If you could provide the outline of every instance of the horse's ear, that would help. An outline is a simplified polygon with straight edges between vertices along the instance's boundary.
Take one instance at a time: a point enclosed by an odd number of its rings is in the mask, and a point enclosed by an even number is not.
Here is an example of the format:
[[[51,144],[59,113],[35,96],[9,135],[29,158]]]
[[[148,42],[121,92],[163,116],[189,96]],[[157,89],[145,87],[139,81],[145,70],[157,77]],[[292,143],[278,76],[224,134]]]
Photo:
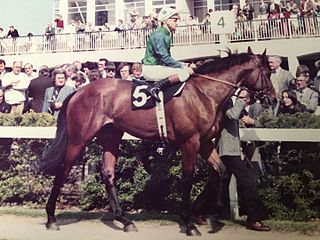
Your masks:
[[[261,56],[262,56],[262,58],[263,64],[264,64],[268,63],[268,59],[266,53],[266,49],[265,49]]]
[[[253,55],[254,54],[250,46],[248,46],[247,52],[248,54],[252,54]]]

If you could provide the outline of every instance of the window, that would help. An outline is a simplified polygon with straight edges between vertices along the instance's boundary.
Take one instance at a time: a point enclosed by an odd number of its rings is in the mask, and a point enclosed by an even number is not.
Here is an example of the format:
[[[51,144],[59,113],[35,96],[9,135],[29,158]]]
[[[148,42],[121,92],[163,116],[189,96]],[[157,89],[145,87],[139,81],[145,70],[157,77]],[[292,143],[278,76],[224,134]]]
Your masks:
[[[153,6],[157,6],[161,5],[164,6],[166,5],[175,6],[176,2],[175,0],[154,0],[152,1],[153,5]]]
[[[236,5],[240,6],[240,0],[233,0],[235,1],[229,0],[214,0],[215,11],[216,10],[229,10],[231,9],[233,4],[238,4]]]
[[[195,0],[194,3],[194,15],[199,19],[199,23],[200,22],[204,19],[205,15],[206,14],[208,10],[207,9],[207,0]]]
[[[101,26],[105,24],[106,23],[108,23],[108,25],[112,25],[115,24],[116,21],[115,16],[115,0],[95,0],[95,25],[97,26]]]
[[[55,0],[54,5],[54,14],[57,14],[55,15],[59,14],[59,10],[60,0]]]
[[[86,23],[87,11],[87,1],[85,0],[69,0],[68,3],[68,12],[69,20],[81,20],[81,22]]]
[[[124,0],[124,7],[125,17],[124,21],[129,24],[131,17],[129,13],[129,10],[132,9],[137,9],[139,12],[141,17],[150,14],[145,12],[145,1],[143,0]]]

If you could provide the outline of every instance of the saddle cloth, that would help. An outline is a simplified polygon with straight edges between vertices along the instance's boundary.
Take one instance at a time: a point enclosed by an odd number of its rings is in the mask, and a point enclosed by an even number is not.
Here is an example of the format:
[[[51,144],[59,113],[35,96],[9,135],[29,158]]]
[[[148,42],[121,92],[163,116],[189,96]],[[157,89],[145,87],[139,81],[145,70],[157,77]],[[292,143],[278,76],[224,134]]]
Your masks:
[[[131,105],[132,110],[143,109],[148,109],[152,108],[156,106],[155,102],[156,102],[150,95],[148,89],[148,87],[151,85],[155,83],[153,82],[137,80],[133,80],[132,84]],[[170,101],[173,97],[178,96],[180,96],[182,91],[185,84],[186,83],[179,83],[167,89],[163,92],[164,96],[164,104],[165,104]]]

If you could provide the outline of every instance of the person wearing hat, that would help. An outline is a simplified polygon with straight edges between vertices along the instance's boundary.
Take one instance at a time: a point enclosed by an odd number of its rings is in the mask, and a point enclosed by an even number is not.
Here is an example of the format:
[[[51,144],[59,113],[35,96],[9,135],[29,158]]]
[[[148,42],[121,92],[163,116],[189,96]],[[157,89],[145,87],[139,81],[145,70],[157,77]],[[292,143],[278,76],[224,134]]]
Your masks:
[[[302,104],[306,106],[307,110],[308,111],[312,113],[316,111],[318,104],[319,94],[314,90],[309,87],[310,76],[310,72],[308,67],[305,65],[299,65],[297,68],[296,75],[296,79],[295,81],[296,85],[296,89],[293,91],[296,93],[298,101]]]
[[[190,75],[194,73],[193,68],[195,64],[189,65],[180,61],[175,60],[171,55],[170,51],[171,43],[171,33],[175,31],[177,27],[177,22],[180,18],[176,9],[166,7],[161,9],[158,15],[158,21],[162,24],[150,36],[147,42],[145,55],[142,61],[143,65],[142,72],[145,79],[156,82],[149,90],[151,95],[156,101],[160,102],[160,99],[158,95],[159,92],[177,83],[186,81]]]
[[[107,73],[106,78],[109,79],[114,79],[116,74],[116,66],[114,62],[109,62],[111,61],[107,62],[106,67],[105,65],[106,75]]]
[[[34,112],[38,112],[38,113],[42,112],[42,108],[44,100],[45,90],[53,85],[53,81],[50,76],[50,71],[48,67],[49,66],[43,65],[38,69],[39,76],[31,80],[27,91],[29,99],[30,98],[31,98],[29,106],[29,109],[25,109],[25,111],[32,109]]]

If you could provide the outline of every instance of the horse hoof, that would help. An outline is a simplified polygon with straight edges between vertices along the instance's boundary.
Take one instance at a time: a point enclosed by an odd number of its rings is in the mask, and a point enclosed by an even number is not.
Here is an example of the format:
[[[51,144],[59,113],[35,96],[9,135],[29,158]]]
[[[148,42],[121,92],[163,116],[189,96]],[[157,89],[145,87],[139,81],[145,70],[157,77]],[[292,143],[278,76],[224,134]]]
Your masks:
[[[52,222],[50,223],[46,223],[46,228],[49,230],[60,230],[60,229],[57,223],[56,222]]]
[[[189,236],[201,236],[201,235],[200,231],[195,227],[197,226],[192,225],[190,227],[189,225],[186,229],[186,235]]]
[[[125,226],[124,227],[123,231],[126,232],[138,232],[138,230],[134,223],[130,223]]]

